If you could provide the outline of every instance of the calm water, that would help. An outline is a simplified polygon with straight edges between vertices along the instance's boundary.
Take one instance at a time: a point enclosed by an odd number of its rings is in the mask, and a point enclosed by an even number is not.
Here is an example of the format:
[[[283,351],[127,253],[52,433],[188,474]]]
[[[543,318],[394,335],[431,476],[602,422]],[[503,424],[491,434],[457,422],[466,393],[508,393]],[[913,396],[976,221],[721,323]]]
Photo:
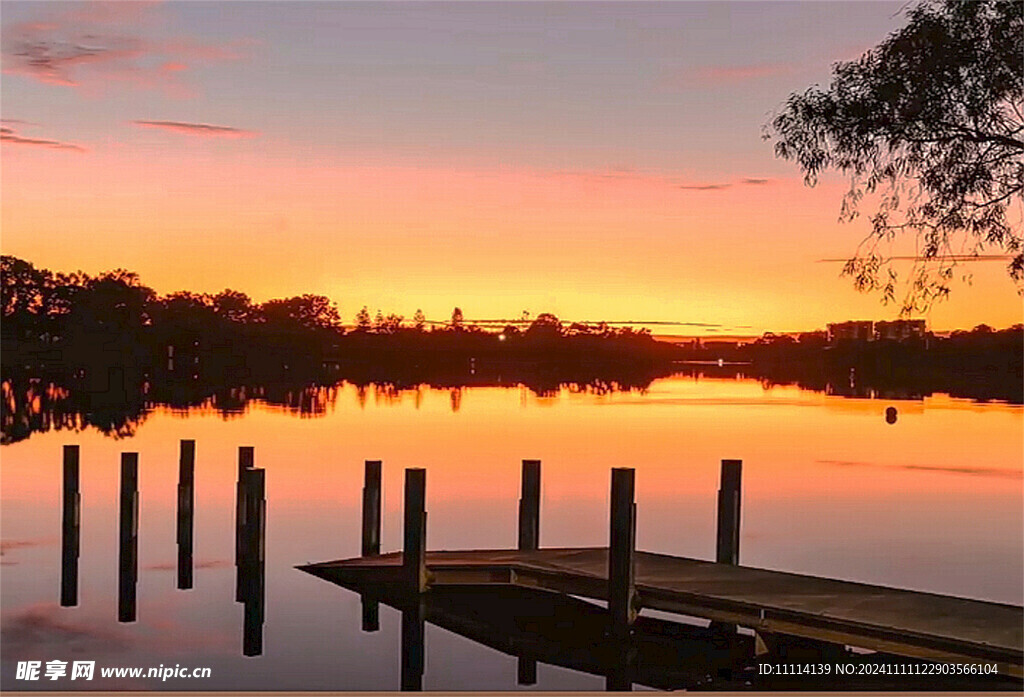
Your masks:
[[[543,459],[541,545],[552,546],[605,545],[610,467],[636,467],[639,549],[703,558],[713,557],[716,489],[721,458],[744,460],[741,559],[743,564],[1020,604],[1024,601],[1023,410],[1018,406],[973,403],[936,396],[919,402],[848,399],[743,380],[675,378],[656,381],[646,393],[536,395],[525,389],[481,388],[361,395],[352,385],[339,387],[322,415],[306,416],[256,402],[227,417],[212,409],[155,409],[130,438],[114,439],[94,430],[38,432],[2,449],[2,689],[24,688],[11,667],[18,660],[95,660],[98,666],[210,666],[212,679],[91,681],[90,689],[399,689],[400,614],[382,606],[378,633],[361,633],[359,596],[293,569],[296,564],[358,555],[363,459],[384,460],[384,550],[399,549],[403,467],[426,466],[429,548],[509,547],[514,546],[521,458]],[[266,469],[267,509],[263,651],[259,657],[242,656],[243,607],[235,602],[234,499],[238,445],[255,445],[256,465]],[[516,659],[427,624],[424,689],[516,689]],[[139,575],[136,623],[117,622],[119,453],[140,453]],[[81,445],[81,543],[78,606],[60,608],[61,450],[68,442]],[[175,531],[178,443],[183,437],[197,440],[194,588],[177,591]],[[541,664],[537,676],[539,689],[604,689],[603,679]],[[67,689],[83,684],[65,681],[31,686]],[[883,410],[896,405],[899,421],[887,425]]]

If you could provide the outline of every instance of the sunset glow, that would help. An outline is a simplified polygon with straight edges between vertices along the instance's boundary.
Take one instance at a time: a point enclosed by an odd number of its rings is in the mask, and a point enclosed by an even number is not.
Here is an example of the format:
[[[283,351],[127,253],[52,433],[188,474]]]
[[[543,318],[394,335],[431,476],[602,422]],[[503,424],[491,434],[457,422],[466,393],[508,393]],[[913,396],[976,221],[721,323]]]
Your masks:
[[[132,269],[159,292],[241,290],[258,300],[311,292],[330,296],[348,320],[364,305],[408,316],[421,307],[429,318],[445,319],[457,304],[471,317],[511,317],[548,311],[570,320],[651,320],[706,323],[711,327],[676,333],[752,333],[811,329],[848,318],[891,318],[899,309],[856,292],[832,259],[850,255],[867,230],[867,222],[837,223],[843,181],[829,180],[807,189],[793,164],[776,160],[759,130],[788,93],[826,78],[831,61],[852,58],[896,27],[898,3],[850,3],[827,10],[809,3],[721,5],[682,2],[640,6],[458,5],[381,9],[359,4],[285,3],[202,4],[192,3],[35,4],[4,3],[2,250],[54,271]],[[936,330],[1020,322],[1021,301],[1000,260],[962,264],[974,277],[927,318]],[[32,40],[43,54],[28,64],[17,48]]]

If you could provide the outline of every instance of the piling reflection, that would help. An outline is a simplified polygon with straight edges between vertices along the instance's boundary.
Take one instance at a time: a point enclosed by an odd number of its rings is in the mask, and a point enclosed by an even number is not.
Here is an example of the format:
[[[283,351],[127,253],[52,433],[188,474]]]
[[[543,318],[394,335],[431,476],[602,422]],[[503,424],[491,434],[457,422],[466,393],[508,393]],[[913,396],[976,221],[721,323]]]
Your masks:
[[[121,462],[120,512],[119,535],[120,542],[119,555],[118,610],[118,621],[123,622],[134,622],[136,618],[136,596],[138,576],[138,528],[139,506],[138,477],[138,453],[122,453]]]
[[[377,598],[369,594],[365,593],[360,595],[361,607],[361,616],[362,620],[361,625],[362,631],[367,632],[374,632],[379,631],[380,626],[379,617],[379,602]]]
[[[253,467],[253,448],[244,446],[240,450],[240,475],[237,525],[236,600],[244,605],[242,656],[258,656],[263,654],[263,628],[265,612],[265,589],[266,491],[264,470]],[[118,537],[118,622],[128,623],[137,621],[137,588],[139,573],[139,453],[121,453]],[[78,586],[81,507],[79,453],[79,445],[66,445],[63,450],[60,606],[71,607],[78,605]],[[181,440],[180,446],[179,476],[176,519],[177,587],[184,590],[193,588],[195,440]],[[377,604],[373,601],[372,631],[378,629]]]
[[[529,658],[517,657],[517,684],[523,686],[530,686],[537,684],[537,661]]]
[[[575,598],[538,590],[510,587],[434,588],[416,599],[397,592],[381,594],[381,602],[402,612],[402,690],[421,690],[425,668],[423,658],[423,625],[427,622],[516,658],[518,685],[535,685],[539,662],[603,677],[609,690],[620,691],[630,690],[634,684],[657,689],[691,689],[708,686],[708,676],[729,676],[728,685],[741,688],[754,665],[754,641],[752,636],[736,635],[731,642],[718,641],[711,629],[647,617],[638,617],[633,635],[624,641],[608,636],[609,614],[604,608]]]
[[[426,603],[422,597],[405,598],[399,605],[401,613],[401,691],[422,691],[422,687],[425,665],[425,639]]]
[[[243,656],[258,656],[262,654],[265,593],[265,527],[266,509],[265,486],[265,470],[257,468],[240,466],[239,508],[240,518],[237,532],[238,548],[236,600],[244,605],[243,638]],[[248,459],[244,464],[252,464]]]
[[[637,646],[630,642],[619,641],[614,645],[609,658],[605,683],[606,691],[619,692],[632,691],[634,682],[633,677],[634,669],[637,658]]]
[[[79,488],[79,447],[75,445],[65,445],[63,450],[62,529],[61,544],[62,554],[60,604],[65,607],[77,606],[80,538],[80,520],[81,500]]]
[[[181,440],[180,447],[177,522],[177,588],[184,590],[191,589],[193,584],[193,548],[194,526],[194,484],[195,440]]]

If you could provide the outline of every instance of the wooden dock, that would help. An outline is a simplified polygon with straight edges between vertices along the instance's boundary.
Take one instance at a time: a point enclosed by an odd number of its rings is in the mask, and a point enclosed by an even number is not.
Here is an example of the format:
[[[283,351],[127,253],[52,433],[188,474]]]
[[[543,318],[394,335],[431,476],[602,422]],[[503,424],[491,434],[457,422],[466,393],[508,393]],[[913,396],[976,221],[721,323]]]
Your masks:
[[[897,589],[642,552],[636,552],[636,590],[640,607],[735,624],[764,632],[795,636],[926,659],[965,662],[997,662],[1004,674],[1022,675],[1024,610],[1020,607]],[[521,586],[600,600],[608,598],[607,548],[578,549],[431,551],[426,554],[429,586]],[[303,566],[303,570],[332,582],[351,587],[399,587],[402,582],[402,553],[393,553],[371,558],[358,558]]]
[[[424,507],[425,471],[407,470],[404,542],[411,553],[370,554],[363,557],[305,565],[299,569],[352,589],[373,589],[412,597],[451,587],[522,587],[608,602],[609,635],[628,638],[641,608],[707,619],[720,624],[753,628],[764,651],[771,652],[790,637],[932,661],[997,664],[1000,675],[1024,677],[1024,607],[749,567],[738,565],[739,518],[739,462],[724,460],[719,505],[718,563],[634,550],[635,514],[632,470],[613,470],[610,548],[536,549],[540,505],[520,505],[520,549],[424,551],[426,517]],[[538,472],[524,462],[524,495],[539,497]],[[374,500],[379,493],[370,492],[363,500]]]

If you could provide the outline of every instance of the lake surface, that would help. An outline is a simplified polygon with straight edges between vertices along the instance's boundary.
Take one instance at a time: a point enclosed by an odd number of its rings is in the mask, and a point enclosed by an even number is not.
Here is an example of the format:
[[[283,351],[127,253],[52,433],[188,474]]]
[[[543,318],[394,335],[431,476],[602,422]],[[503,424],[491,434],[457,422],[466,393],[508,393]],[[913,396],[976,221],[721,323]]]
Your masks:
[[[542,459],[541,546],[607,545],[610,467],[636,467],[638,549],[712,559],[720,459],[743,459],[743,512],[740,556],[742,564],[1010,603],[1024,602],[1024,408],[934,396],[914,401],[845,398],[747,380],[675,377],[655,381],[645,392],[562,391],[542,397],[524,388],[398,391],[342,385],[317,392],[320,414],[249,400],[241,410],[153,408],[128,437],[114,438],[93,429],[40,431],[1,449],[3,688],[395,690],[399,687],[400,612],[381,606],[379,632],[363,633],[359,596],[297,570],[297,564],[359,555],[363,461],[383,459],[383,550],[400,549],[403,467],[427,468],[428,548],[514,547],[521,459]],[[255,446],[256,467],[266,468],[265,608],[261,656],[243,657],[243,606],[235,601],[234,528],[238,446]],[[423,688],[430,690],[516,690],[516,660],[428,623]],[[121,451],[139,452],[139,500],[137,622],[118,623],[118,501]],[[50,681],[14,681],[16,660],[95,660],[98,666],[210,666],[209,679]],[[77,607],[61,607],[61,461],[65,443],[81,445],[81,544]],[[177,590],[175,537],[179,439],[196,439],[194,583],[191,590]],[[536,675],[538,689],[604,689],[603,678],[541,664]],[[898,408],[898,421],[890,425],[883,414],[889,405]]]

